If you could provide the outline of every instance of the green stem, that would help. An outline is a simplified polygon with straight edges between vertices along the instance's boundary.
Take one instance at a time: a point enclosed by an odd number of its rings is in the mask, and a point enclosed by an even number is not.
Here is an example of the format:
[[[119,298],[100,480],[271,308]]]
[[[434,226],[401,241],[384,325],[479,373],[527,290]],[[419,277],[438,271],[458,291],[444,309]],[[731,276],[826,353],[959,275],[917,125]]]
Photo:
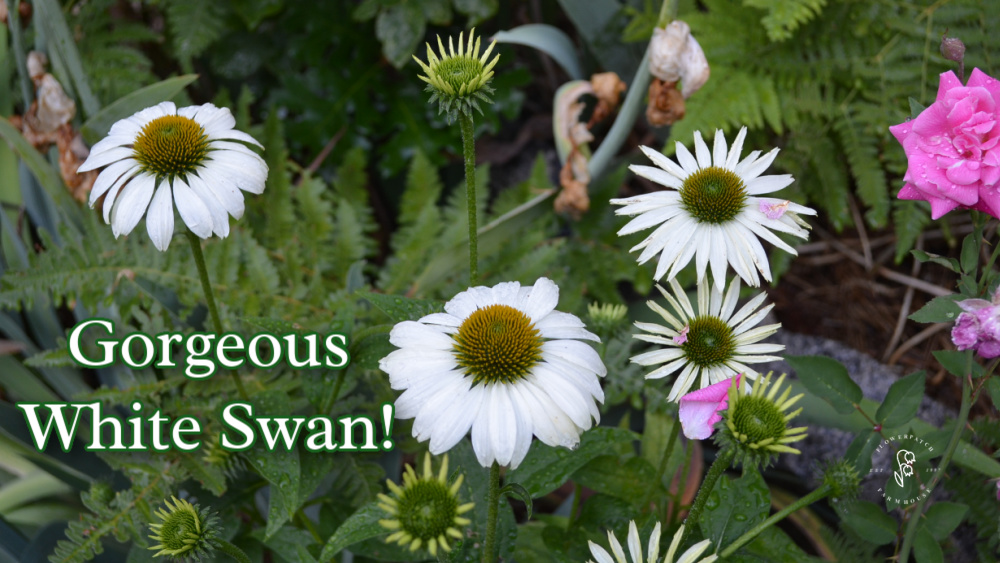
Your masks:
[[[228,555],[240,563],[251,563],[250,558],[239,548],[230,542],[223,540],[218,540],[219,544],[219,550]]]
[[[498,516],[500,489],[500,466],[495,460],[490,469],[489,478],[488,507],[488,512],[486,532],[486,538],[481,560],[484,563],[493,563],[495,560]]]
[[[478,281],[478,267],[477,244],[478,240],[477,223],[476,176],[476,156],[474,142],[474,126],[471,114],[464,112],[459,112],[459,123],[462,135],[466,182],[469,231],[470,286],[475,286]]]
[[[963,378],[961,405],[953,433],[940,463],[926,489],[925,493],[914,509],[907,524],[906,530],[898,562],[907,563],[923,512],[924,507],[935,487],[945,472],[957,447],[968,420],[971,404],[970,381],[968,377]],[[972,352],[970,349],[967,353],[967,365],[966,374],[971,373],[972,357]]]
[[[573,500],[571,508],[571,512],[569,521],[571,526],[575,520],[580,506],[580,498],[582,494],[582,486],[578,483],[574,483]]]
[[[601,144],[593,154],[588,164],[588,171],[592,179],[596,179],[604,173],[612,158],[618,151],[633,128],[635,122],[642,110],[643,106],[651,80],[649,69],[650,50],[648,46],[634,76],[618,115]],[[659,14],[657,27],[664,27],[676,18],[679,7],[679,0],[664,0]]]
[[[729,466],[735,451],[731,448],[727,448],[720,451],[712,465],[709,469],[700,487],[684,524],[692,524],[686,526],[679,545],[683,545],[685,539],[698,519],[716,482]]]
[[[674,448],[675,443],[678,441],[678,437],[681,424],[678,419],[673,422],[666,448],[659,465],[658,474],[660,477],[660,482],[662,483],[666,469]],[[668,480],[666,487],[669,490],[670,481]]]
[[[755,537],[765,530],[783,519],[792,513],[824,498],[832,492],[832,488],[828,485],[824,485],[794,502],[745,533],[727,547],[719,554],[720,559],[724,559],[732,554],[741,547],[753,540]]]
[[[213,325],[216,334],[221,335],[223,332],[222,324],[218,312],[209,276],[201,247],[201,239],[191,231],[186,232],[189,241],[199,274],[200,280],[205,294],[206,302]],[[239,394],[243,400],[248,400],[249,397],[236,370],[229,370],[232,376]]]

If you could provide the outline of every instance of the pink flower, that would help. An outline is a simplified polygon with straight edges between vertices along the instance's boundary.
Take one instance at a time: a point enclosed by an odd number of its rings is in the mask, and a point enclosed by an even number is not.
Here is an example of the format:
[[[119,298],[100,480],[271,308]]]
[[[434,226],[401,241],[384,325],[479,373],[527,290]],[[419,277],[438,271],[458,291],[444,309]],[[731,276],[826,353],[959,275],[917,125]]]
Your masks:
[[[967,299],[956,303],[965,311],[959,315],[951,332],[952,340],[958,350],[974,349],[979,356],[986,358],[994,358],[1000,356],[1000,287],[990,301],[979,299]]]
[[[687,438],[701,440],[710,437],[714,431],[713,425],[723,419],[718,413],[728,407],[728,391],[733,382],[740,384],[742,374],[687,394],[680,398],[679,416],[684,434]]]
[[[979,210],[1000,218],[1000,194],[998,190],[1000,178],[1000,82],[975,68],[964,87],[952,71],[941,74],[937,99],[915,119],[890,127],[892,133],[902,145],[908,158],[908,167],[904,177],[905,184],[897,195],[901,200],[926,200],[931,204],[932,218],[936,219],[959,206]]]
[[[685,325],[681,330],[678,335],[673,337],[672,339],[675,344],[681,345],[687,342],[687,336],[690,330],[690,325]]]

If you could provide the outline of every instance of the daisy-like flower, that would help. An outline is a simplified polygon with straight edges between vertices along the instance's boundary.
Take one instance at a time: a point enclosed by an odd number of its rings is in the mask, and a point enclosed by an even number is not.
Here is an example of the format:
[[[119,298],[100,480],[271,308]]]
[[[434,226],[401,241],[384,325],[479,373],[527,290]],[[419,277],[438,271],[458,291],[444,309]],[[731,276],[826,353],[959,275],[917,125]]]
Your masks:
[[[709,548],[710,540],[706,539],[692,546],[675,560],[675,555],[683,536],[684,525],[675,533],[670,546],[664,559],[659,562],[659,544],[661,532],[661,524],[657,522],[649,539],[648,548],[645,561],[643,558],[642,549],[637,527],[634,521],[630,521],[627,541],[631,563],[643,563],[647,561],[651,563],[711,563],[717,559],[717,555],[712,555],[699,559],[704,552]],[[608,538],[612,553],[611,555],[602,547],[592,541],[588,542],[592,554],[597,563],[629,563],[622,546],[612,532],[608,530]],[[592,559],[589,563],[595,563]]]
[[[438,548],[446,552],[452,550],[448,540],[459,540],[463,538],[460,527],[469,525],[472,521],[461,516],[474,508],[474,503],[459,504],[458,495],[464,476],[460,474],[452,485],[448,483],[448,459],[446,454],[436,477],[432,470],[431,457],[429,453],[424,457],[423,476],[418,476],[411,465],[406,465],[403,475],[403,487],[387,480],[387,485],[393,496],[378,494],[378,506],[391,517],[379,521],[380,525],[394,532],[386,537],[386,543],[397,542],[413,551],[425,546],[432,556],[436,556]]]
[[[261,145],[250,136],[234,129],[235,121],[229,109],[208,104],[177,109],[173,102],[163,102],[115,123],[106,137],[91,148],[90,155],[77,171],[83,172],[106,167],[98,176],[91,191],[89,203],[92,208],[104,195],[103,214],[105,222],[111,224],[115,237],[129,234],[145,214],[147,230],[155,247],[163,252],[167,249],[174,231],[174,205],[189,230],[204,239],[214,234],[225,238],[229,233],[229,216],[239,219],[244,211],[243,191],[258,194],[263,191],[268,169],[263,159],[243,144]]]
[[[654,231],[630,251],[642,250],[638,260],[641,265],[659,254],[654,279],[673,278],[694,258],[699,279],[705,277],[709,263],[716,287],[722,290],[728,263],[744,281],[753,286],[760,286],[759,272],[767,282],[772,280],[767,254],[758,239],[762,239],[792,254],[797,252],[771,231],[781,232],[805,239],[809,226],[798,214],[815,215],[815,210],[789,202],[783,214],[767,210],[783,208],[786,200],[760,196],[783,189],[794,181],[791,175],[761,175],[771,164],[779,152],[777,147],[762,157],[759,151],[752,151],[743,161],[739,160],[747,131],[744,126],[728,150],[723,132],[718,129],[711,152],[699,132],[695,133],[695,156],[680,142],[676,143],[677,163],[649,147],[640,147],[657,167],[632,165],[630,169],[638,175],[664,186],[665,190],[628,198],[610,200],[613,204],[625,206],[615,212],[619,215],[638,216],[617,233],[625,235],[655,227]]]
[[[388,374],[393,389],[404,390],[394,405],[397,419],[414,419],[412,433],[419,441],[430,440],[430,452],[437,454],[450,450],[471,429],[473,447],[480,463],[487,468],[494,462],[515,467],[524,459],[534,435],[550,446],[576,447],[582,433],[600,418],[597,402],[605,400],[598,377],[607,371],[595,349],[580,340],[599,341],[575,315],[555,311],[559,296],[557,285],[543,277],[532,286],[522,288],[518,282],[505,282],[492,287],[474,287],[460,293],[445,305],[445,311],[395,325],[390,334],[390,342],[399,348],[381,360],[380,368]]]
[[[724,381],[740,373],[752,379],[759,375],[746,364],[781,360],[770,354],[783,350],[784,345],[757,343],[780,329],[780,323],[757,327],[774,305],[760,307],[766,297],[765,293],[758,294],[736,312],[740,286],[740,278],[734,278],[724,298],[720,287],[710,286],[706,278],[698,283],[697,312],[693,308],[685,292],[675,280],[670,280],[672,295],[657,284],[658,289],[671,307],[672,313],[652,300],[647,302],[648,306],[666,321],[667,326],[636,321],[635,326],[650,334],[638,334],[634,338],[656,344],[660,344],[664,347],[632,357],[632,362],[645,366],[665,364],[646,375],[646,379],[659,379],[679,371],[667,400],[676,401],[688,392],[698,380],[698,390]]]
[[[440,56],[435,54],[428,42],[427,47],[427,64],[414,55],[414,59],[424,72],[419,78],[428,84],[426,90],[432,94],[430,103],[439,102],[439,113],[445,113],[452,122],[459,112],[470,114],[473,108],[482,113],[477,101],[492,103],[490,96],[494,90],[489,85],[494,74],[493,69],[499,60],[499,54],[488,60],[497,41],[492,42],[480,57],[480,38],[474,38],[474,29],[470,31],[467,45],[464,40],[464,32],[459,35],[457,53],[454,47],[453,38],[449,37],[447,53],[439,35],[438,42]]]
[[[787,445],[807,438],[807,427],[788,428],[788,423],[802,411],[801,407],[791,413],[787,412],[804,394],[789,398],[791,387],[787,386],[779,396],[779,390],[785,378],[784,373],[771,385],[771,373],[757,379],[748,393],[741,384],[729,387],[728,408],[725,412],[725,423],[715,437],[721,448],[735,448],[734,461],[745,466],[766,467],[777,454],[784,453],[800,454],[800,451]]]

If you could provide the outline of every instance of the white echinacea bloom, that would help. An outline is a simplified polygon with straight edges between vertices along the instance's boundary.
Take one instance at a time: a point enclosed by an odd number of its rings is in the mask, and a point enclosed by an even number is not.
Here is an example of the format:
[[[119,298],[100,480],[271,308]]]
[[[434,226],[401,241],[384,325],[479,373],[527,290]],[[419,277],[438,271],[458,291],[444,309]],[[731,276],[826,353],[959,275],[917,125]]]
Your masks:
[[[627,542],[632,563],[688,563],[712,563],[718,558],[715,554],[699,559],[702,554],[709,548],[711,541],[706,539],[693,545],[675,560],[675,555],[683,536],[684,528],[683,524],[675,534],[664,559],[660,562],[659,557],[659,544],[661,533],[661,524],[657,522],[650,537],[645,561],[643,558],[642,549],[637,527],[634,521],[630,521]],[[592,554],[597,563],[629,563],[620,543],[612,532],[608,531],[609,542],[614,558],[603,548],[592,541],[588,542]],[[589,563],[595,563],[592,559]]]
[[[204,239],[214,234],[224,238],[229,234],[229,216],[239,219],[244,211],[243,191],[259,194],[264,190],[268,169],[263,159],[243,144],[261,145],[249,135],[234,129],[236,122],[229,109],[207,104],[177,109],[173,102],[164,102],[114,123],[106,137],[94,145],[86,161],[79,167],[78,173],[106,167],[98,176],[91,191],[89,203],[92,208],[104,194],[103,214],[105,222],[111,224],[115,237],[129,234],[145,214],[148,234],[157,249],[166,251],[174,230],[174,205],[190,231]]]
[[[767,255],[758,237],[792,254],[798,253],[771,231],[777,231],[806,239],[809,226],[798,214],[815,215],[815,210],[784,200],[759,196],[783,189],[794,181],[791,175],[761,175],[771,164],[780,150],[776,148],[761,157],[759,151],[752,151],[743,161],[739,160],[747,130],[744,126],[728,150],[723,132],[718,129],[711,152],[699,133],[695,132],[695,156],[680,142],[676,143],[677,163],[649,147],[640,147],[657,166],[629,166],[634,173],[662,185],[668,189],[623,199],[612,199],[611,203],[625,206],[615,212],[619,215],[637,216],[617,233],[623,236],[654,227],[657,228],[630,251],[643,250],[637,261],[642,264],[659,254],[654,279],[674,278],[694,257],[699,280],[706,276],[706,268],[710,264],[715,286],[722,290],[728,263],[745,282],[755,287],[760,285],[758,270],[768,282],[772,279]]]
[[[736,312],[740,289],[740,279],[734,277],[724,298],[721,290],[704,279],[697,286],[698,309],[694,310],[685,292],[675,280],[669,280],[673,296],[657,284],[658,289],[671,306],[673,313],[651,300],[646,304],[666,321],[667,326],[652,323],[636,322],[636,327],[650,334],[636,334],[636,339],[665,346],[633,357],[630,361],[645,366],[665,364],[646,375],[647,380],[665,377],[680,370],[668,396],[668,401],[677,401],[691,389],[696,380],[700,380],[698,390],[741,374],[751,379],[758,377],[758,373],[746,364],[781,360],[779,357],[766,355],[784,350],[784,345],[757,343],[773,334],[781,327],[780,323],[757,327],[774,305],[759,308],[767,296],[765,292],[757,295]]]
[[[486,468],[495,462],[515,468],[525,457],[534,435],[550,446],[576,447],[582,433],[600,418],[597,402],[605,400],[599,379],[607,371],[595,349],[580,340],[599,341],[575,315],[555,311],[559,295],[558,286],[542,277],[533,286],[523,287],[518,282],[505,282],[492,287],[473,287],[456,295],[444,306],[446,311],[399,323],[390,332],[390,342],[399,348],[381,360],[379,368],[388,373],[392,389],[404,390],[395,403],[395,418],[414,419],[412,434],[420,441],[430,439],[430,450],[434,455],[448,451],[471,430],[472,444],[478,460]]]

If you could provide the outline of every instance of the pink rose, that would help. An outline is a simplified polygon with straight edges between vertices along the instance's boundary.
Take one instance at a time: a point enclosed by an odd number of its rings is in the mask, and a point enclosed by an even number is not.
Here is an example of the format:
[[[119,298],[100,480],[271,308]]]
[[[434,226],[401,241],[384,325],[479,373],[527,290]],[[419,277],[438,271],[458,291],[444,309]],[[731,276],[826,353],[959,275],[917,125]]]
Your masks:
[[[905,184],[898,194],[899,199],[928,201],[931,205],[932,218],[936,219],[959,206],[979,210],[1000,218],[1000,194],[998,190],[1000,178],[1000,82],[975,68],[965,87],[951,71],[941,74],[936,101],[915,119],[890,127],[892,133],[902,145],[908,159],[908,167],[904,177]]]
[[[679,402],[679,416],[684,434],[687,438],[701,440],[710,437],[714,431],[713,425],[723,419],[719,412],[726,409],[728,405],[728,391],[733,382],[738,385],[743,374],[736,376],[682,396]]]
[[[967,299],[956,303],[964,312],[959,315],[951,333],[952,341],[959,350],[973,349],[978,355],[984,358],[994,358],[1000,356],[1000,287],[990,301],[979,299]]]

